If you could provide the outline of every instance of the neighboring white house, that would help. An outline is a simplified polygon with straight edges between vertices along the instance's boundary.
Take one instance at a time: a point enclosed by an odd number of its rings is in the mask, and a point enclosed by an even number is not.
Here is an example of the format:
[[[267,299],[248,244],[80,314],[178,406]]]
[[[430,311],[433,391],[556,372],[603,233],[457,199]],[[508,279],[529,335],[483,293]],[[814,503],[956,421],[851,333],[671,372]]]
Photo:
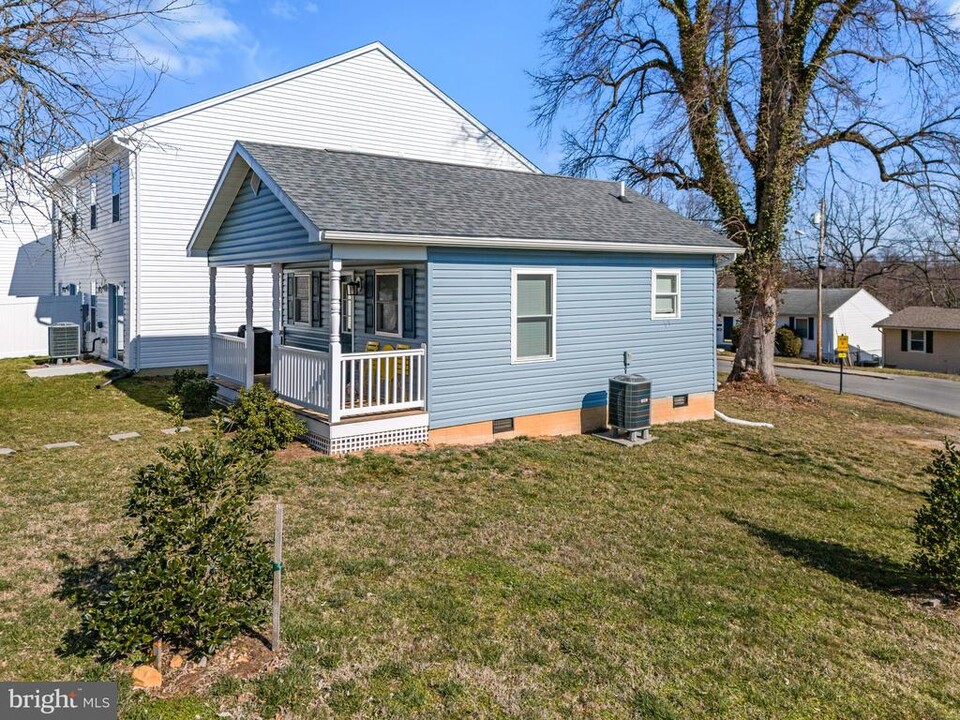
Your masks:
[[[75,206],[56,212],[53,225],[58,247],[51,284],[59,294],[78,293],[83,301],[86,350],[134,369],[206,364],[208,355],[207,269],[203,258],[187,258],[184,250],[235,140],[244,140],[366,152],[468,165],[537,172],[537,168],[381,44],[374,43],[333,58],[154,118],[100,140],[90,151],[95,163],[84,160],[64,177],[74,189]],[[245,321],[243,269],[222,272],[218,280],[217,324],[222,328],[236,328]],[[256,271],[257,297],[270,298],[270,272]],[[255,307],[255,324],[271,329],[270,302]],[[258,242],[255,227],[249,242]]]
[[[54,296],[53,251],[46,213],[40,208],[43,202],[25,204],[3,210],[0,222],[0,358],[18,357],[45,354],[47,346],[47,327],[52,323],[64,321],[80,322],[80,305],[76,298]]]
[[[882,360],[882,333],[873,325],[892,314],[890,310],[866,290],[854,288],[823,289],[823,335],[822,352],[825,359],[833,361],[837,335],[848,335],[851,363],[874,363]],[[789,326],[803,339],[802,356],[816,357],[817,293],[816,289],[787,289],[781,294],[777,327]],[[717,345],[729,344],[733,327],[739,323],[738,296],[736,290],[720,288],[717,297]]]

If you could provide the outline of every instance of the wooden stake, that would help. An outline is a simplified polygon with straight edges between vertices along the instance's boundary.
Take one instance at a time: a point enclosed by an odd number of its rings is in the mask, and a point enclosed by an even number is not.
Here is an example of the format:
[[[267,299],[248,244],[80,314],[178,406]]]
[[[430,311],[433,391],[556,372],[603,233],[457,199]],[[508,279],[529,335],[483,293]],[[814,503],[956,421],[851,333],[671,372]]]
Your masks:
[[[163,645],[162,640],[154,640],[153,647],[155,659],[155,666],[158,671],[162,671],[162,659]]]
[[[278,654],[280,646],[280,617],[281,595],[282,555],[283,523],[283,503],[276,503],[275,533],[273,567],[273,595],[272,618],[272,636],[271,643],[273,652]]]

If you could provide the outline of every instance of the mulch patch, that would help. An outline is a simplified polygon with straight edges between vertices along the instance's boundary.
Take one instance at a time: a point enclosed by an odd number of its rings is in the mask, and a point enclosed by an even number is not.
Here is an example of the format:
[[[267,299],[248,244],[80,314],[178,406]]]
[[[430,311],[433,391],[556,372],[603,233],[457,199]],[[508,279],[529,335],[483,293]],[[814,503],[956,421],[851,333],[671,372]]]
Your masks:
[[[163,686],[150,692],[151,696],[169,698],[204,693],[219,680],[226,677],[249,679],[262,676],[285,665],[288,658],[282,653],[274,654],[269,647],[269,642],[261,636],[247,635],[235,639],[205,661],[185,660],[181,667],[174,669],[169,666],[174,653],[164,655],[162,666]]]

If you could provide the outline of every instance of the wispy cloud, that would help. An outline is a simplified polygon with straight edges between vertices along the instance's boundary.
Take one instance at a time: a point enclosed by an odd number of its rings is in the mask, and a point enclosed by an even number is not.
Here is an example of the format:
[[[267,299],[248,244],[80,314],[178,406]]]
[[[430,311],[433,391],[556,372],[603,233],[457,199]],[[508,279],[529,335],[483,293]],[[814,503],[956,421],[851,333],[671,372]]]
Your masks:
[[[268,8],[270,13],[285,20],[293,20],[301,17],[303,13],[318,13],[319,7],[315,2],[295,3],[288,0],[275,0]]]
[[[256,80],[265,76],[266,70],[259,66],[260,45],[249,29],[232,17],[226,7],[216,2],[203,2],[184,6],[168,17],[169,21],[140,28],[135,41],[137,49],[144,58],[161,68],[169,75],[181,79],[190,79],[227,67],[232,70],[239,66],[244,69],[245,80]]]

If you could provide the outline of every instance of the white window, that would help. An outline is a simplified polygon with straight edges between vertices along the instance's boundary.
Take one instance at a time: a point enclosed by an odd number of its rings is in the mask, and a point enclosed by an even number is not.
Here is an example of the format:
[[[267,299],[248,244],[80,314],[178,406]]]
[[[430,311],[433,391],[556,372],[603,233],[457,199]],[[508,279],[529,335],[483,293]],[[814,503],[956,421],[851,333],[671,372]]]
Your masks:
[[[398,268],[389,270],[377,270],[375,278],[375,334],[382,335],[402,336],[402,325],[400,307],[401,272]]]
[[[652,274],[652,319],[671,319],[680,317],[680,270],[654,270]]]
[[[923,330],[909,330],[909,351],[914,352],[926,352],[926,332]]]
[[[511,362],[516,363],[556,360],[556,331],[555,315],[556,293],[556,271],[552,269],[530,268],[513,268],[512,276]]]
[[[311,272],[293,273],[287,275],[287,324],[304,325],[310,325],[312,320],[311,313]]]

